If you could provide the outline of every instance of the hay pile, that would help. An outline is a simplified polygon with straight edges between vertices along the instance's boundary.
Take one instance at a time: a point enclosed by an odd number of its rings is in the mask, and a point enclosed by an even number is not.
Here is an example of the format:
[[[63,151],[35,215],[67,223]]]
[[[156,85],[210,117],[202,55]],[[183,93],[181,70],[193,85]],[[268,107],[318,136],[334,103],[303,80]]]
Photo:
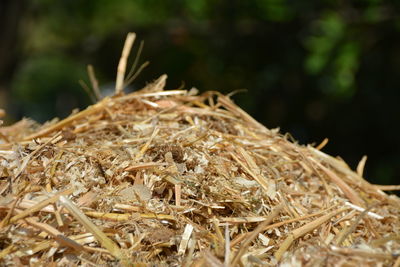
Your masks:
[[[229,97],[211,91],[197,96],[196,90],[164,90],[166,76],[164,75],[140,91],[105,98],[94,105],[61,121],[54,121],[41,125],[25,119],[11,126],[0,128],[0,136],[3,141],[0,145],[0,219],[0,260],[3,265],[103,266],[195,266],[265,266],[281,264],[285,266],[388,266],[400,264],[400,199],[386,194],[380,189],[391,189],[370,184],[362,178],[363,160],[355,173],[343,161],[326,154],[311,146],[301,146],[288,140],[277,131],[265,128],[232,102]]]

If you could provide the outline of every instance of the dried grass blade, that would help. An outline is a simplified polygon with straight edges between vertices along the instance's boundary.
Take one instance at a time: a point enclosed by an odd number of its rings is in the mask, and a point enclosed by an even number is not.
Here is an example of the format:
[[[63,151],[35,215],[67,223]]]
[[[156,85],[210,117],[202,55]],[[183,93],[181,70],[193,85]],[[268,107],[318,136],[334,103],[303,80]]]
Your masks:
[[[87,67],[87,71],[92,85],[94,95],[95,95],[97,101],[101,100],[102,98],[102,96],[99,87],[98,81],[95,74],[93,66],[89,64]]]
[[[86,83],[85,81],[81,80],[77,81],[87,94],[92,102],[92,103],[96,103],[97,101],[96,97],[90,88]]]
[[[269,217],[267,216],[258,216],[254,217],[227,217],[219,218],[220,221],[234,224],[245,223],[263,222],[264,221]]]
[[[346,176],[350,178],[349,180],[354,183],[358,185],[369,189],[376,190],[373,186],[356,173],[349,168],[347,164],[346,164],[342,161],[323,152],[316,149],[311,146],[307,146],[308,151],[312,153],[316,158],[320,158],[331,166],[337,171],[344,174],[346,178]]]
[[[242,118],[249,123],[255,127],[263,131],[269,132],[269,131],[265,126],[261,124],[252,117],[246,112],[239,107],[229,98],[228,97],[221,94],[218,94],[218,102],[224,107],[236,115]]]
[[[167,91],[163,91],[147,93],[142,93],[138,94],[137,92],[127,95],[116,98],[115,99],[116,101],[121,102],[127,101],[131,99],[140,98],[152,97],[165,96],[184,95],[188,92],[185,90],[169,90]],[[172,107],[175,108],[177,107]]]
[[[266,226],[276,217],[278,216],[281,211],[283,207],[282,203],[281,205],[276,206],[268,216],[268,219],[258,225],[254,231],[249,235],[242,245],[239,250],[236,254],[231,263],[231,266],[236,266],[243,254],[252,241],[257,237],[259,233],[263,231]]]
[[[240,148],[239,146],[238,151],[244,160],[246,161],[247,165],[237,157],[236,156],[235,154],[231,152],[231,155],[235,161],[240,164],[243,168],[252,178],[256,180],[265,191],[268,192],[269,187],[267,182],[263,176],[259,174],[260,170],[250,155],[241,147]]]
[[[230,252],[230,242],[229,229],[229,225],[227,224],[225,224],[225,249],[224,260],[224,264],[225,266],[229,266],[231,250]]]
[[[25,220],[28,224],[45,232],[49,234],[54,237],[56,241],[60,244],[71,248],[76,250],[77,251],[81,251],[83,250],[83,246],[71,239],[62,234],[62,233],[53,227],[45,223],[38,222],[31,218],[26,218]]]
[[[331,208],[330,208],[311,214],[300,217],[287,220],[270,225],[269,225],[264,228],[264,232],[265,231],[282,226],[283,225],[299,221],[313,217],[318,216],[333,208],[332,206]],[[239,243],[249,235],[249,233],[245,233],[245,234],[240,235],[231,242],[231,247],[233,247],[237,244]]]
[[[364,155],[357,166],[357,174],[361,177],[363,177],[363,173],[365,165],[367,160],[367,156]]]
[[[152,168],[157,167],[159,167],[167,165],[167,163],[160,162],[162,163],[154,162],[146,162],[144,163],[136,163],[135,165],[129,166],[124,169],[126,171],[135,171],[139,170]]]
[[[116,95],[120,94],[123,90],[127,62],[127,60],[137,34],[131,32],[127,35],[122,52],[122,54],[118,65],[116,83],[115,93]]]
[[[53,196],[40,202],[28,209],[16,215],[10,219],[10,223],[13,223],[17,221],[26,217],[31,214],[41,210],[43,208],[51,204],[56,202],[61,196],[71,194],[74,190],[71,188],[60,192],[59,192]]]
[[[110,252],[110,254],[119,259],[124,266],[130,266],[129,261],[116,244],[109,238],[92,222],[87,218],[85,214],[80,211],[67,197],[61,196],[60,198],[60,202],[75,218],[80,223],[85,227],[87,231],[91,232],[96,239],[100,242],[100,244]]]
[[[280,246],[278,250],[274,253],[275,258],[279,261],[282,257],[284,252],[288,251],[287,250],[293,242],[294,241],[302,236],[318,227],[333,217],[342,212],[348,209],[347,206],[346,208],[342,208],[331,212],[330,213],[323,216],[294,230],[290,233],[289,233],[287,237]]]
[[[353,232],[354,232],[361,219],[367,214],[372,207],[373,206],[370,206],[357,216],[353,223],[352,223],[350,227],[348,227],[346,231],[341,235],[339,239],[337,239],[336,243],[337,245],[341,245],[346,238]]]
[[[24,159],[16,175],[14,176],[17,178],[20,176],[27,166],[30,160],[32,160],[36,155],[41,150],[49,144],[51,143],[60,137],[61,133],[59,132],[44,143],[42,144],[38,147],[32,152],[27,156]]]
[[[134,75],[135,75],[135,71],[141,55],[144,45],[144,41],[142,40],[139,45],[138,51],[137,52],[133,63],[130,70],[126,76],[126,80],[130,80],[129,79]],[[127,84],[127,83],[125,80],[125,84]]]
[[[0,251],[0,260],[6,256],[17,250],[18,248],[12,244],[8,246]]]
[[[310,160],[314,162],[319,168],[325,172],[325,173],[331,180],[333,182],[339,187],[350,201],[354,204],[362,207],[364,205],[363,201],[353,189],[345,182],[335,173],[324,166],[316,160],[315,159],[310,157]]]
[[[326,145],[329,141],[328,137],[327,139],[326,137],[316,148],[317,150],[321,150],[322,148],[326,146]]]
[[[219,225],[219,221],[215,218],[214,218],[211,220],[215,229],[215,231],[218,243],[218,246],[221,247],[224,245],[224,238],[220,229]]]
[[[86,214],[86,215],[94,218],[107,220],[116,221],[120,222],[127,221],[132,217],[131,214],[110,213],[97,212],[93,211],[89,211],[84,213]]]
[[[400,185],[378,185],[374,184],[373,186],[378,189],[384,191],[396,191],[400,190]]]
[[[367,209],[365,209],[355,205],[348,202],[347,202],[344,204],[358,211],[363,212]],[[384,217],[380,215],[373,212],[367,212],[367,216],[368,214],[369,216],[374,218],[380,220],[384,219]]]
[[[71,124],[75,121],[85,118],[103,109],[111,102],[111,98],[106,97],[108,98],[105,98],[101,101],[95,104],[90,106],[84,110],[80,112],[70,116],[59,122],[40,131],[30,135],[24,138],[23,141],[26,141],[45,136],[53,132],[61,129]]]
[[[132,83],[140,74],[150,63],[147,61],[143,63],[135,73],[134,75],[129,78],[128,77],[125,83],[124,82],[124,87],[125,87]]]
[[[193,264],[193,260],[194,252],[196,245],[196,240],[194,236],[191,236],[193,237],[189,240],[188,247],[188,251],[187,255],[183,261],[182,267],[183,266],[194,266],[188,264]]]
[[[9,224],[9,221],[14,210],[16,206],[18,201],[19,201],[19,198],[15,198],[12,203],[10,208],[9,209],[9,210],[6,215],[0,223],[0,229]]]
[[[175,186],[174,184],[175,192],[175,203],[177,207],[181,206],[181,184],[176,184]]]
[[[188,243],[193,230],[194,229],[192,225],[191,224],[187,224],[185,227],[184,232],[182,236],[182,237],[178,250],[178,255],[182,255],[185,253],[187,246]]]
[[[374,252],[369,251],[360,249],[350,248],[344,248],[333,246],[331,247],[334,252],[340,253],[346,255],[352,256],[356,256],[370,258],[376,258],[382,260],[390,260],[394,258],[394,255],[386,253]]]
[[[140,159],[147,150],[153,140],[158,133],[159,132],[159,128],[156,127],[153,132],[150,138],[146,143],[141,149],[137,155],[136,155],[135,159],[136,161]]]
[[[151,219],[166,220],[173,221],[177,221],[177,220],[174,216],[166,214],[162,214],[146,213],[142,213],[144,214],[140,214],[140,218]]]

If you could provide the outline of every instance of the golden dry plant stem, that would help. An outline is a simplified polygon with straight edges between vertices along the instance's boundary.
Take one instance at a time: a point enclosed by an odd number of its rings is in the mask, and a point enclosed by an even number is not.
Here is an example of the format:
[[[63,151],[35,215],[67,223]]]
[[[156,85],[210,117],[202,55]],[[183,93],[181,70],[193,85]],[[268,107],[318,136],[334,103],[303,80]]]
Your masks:
[[[119,222],[128,221],[133,216],[130,214],[110,213],[109,213],[108,213],[88,211],[89,212],[85,212],[86,215],[91,217],[100,219],[105,220],[115,221]]]
[[[95,211],[88,211],[84,213],[88,216],[99,219],[113,221],[119,222],[123,222],[131,220],[133,216],[129,213],[111,213],[113,212],[108,213]],[[176,219],[174,216],[167,214],[144,213],[140,213],[136,215],[144,219],[152,219],[161,220],[176,221]]]
[[[217,238],[218,241],[220,246],[224,245],[225,240],[223,235],[220,229],[219,225],[219,221],[215,218],[212,219],[213,226],[214,224],[215,231]]]
[[[346,164],[342,161],[323,152],[316,149],[309,145],[310,146],[307,146],[308,151],[312,153],[315,157],[315,158],[319,158],[324,162],[330,165],[335,171],[336,172],[343,174],[344,178],[349,182],[349,181],[353,184],[366,189],[370,189],[374,191],[376,193],[378,193],[376,189],[368,182],[360,176],[355,172],[350,169],[347,164]]]
[[[53,196],[40,202],[34,206],[16,215],[10,219],[10,223],[13,223],[28,216],[33,213],[38,211],[47,206],[50,204],[54,203],[58,200],[60,196],[64,195],[68,195],[72,193],[74,190],[71,188],[57,193]]]
[[[50,177],[52,178],[55,174],[56,170],[60,160],[63,155],[64,151],[61,151],[56,155],[55,160],[51,167],[50,172]]]
[[[95,104],[90,106],[84,110],[80,112],[70,116],[61,121],[42,130],[29,136],[25,137],[23,141],[26,141],[45,136],[53,132],[61,129],[66,127],[71,124],[75,121],[86,118],[94,113],[95,113],[103,109],[111,102],[111,98],[104,98],[103,100]]]
[[[357,166],[357,174],[361,177],[363,177],[363,174],[365,166],[367,160],[367,156],[363,156],[358,165]]]
[[[85,214],[80,211],[67,197],[61,196],[59,200],[60,202],[73,216],[77,220],[90,232],[92,233],[95,238],[99,241],[101,245],[109,251],[111,255],[120,260],[123,266],[131,266],[129,259],[125,256],[118,246],[109,238],[92,222],[87,218]]]
[[[331,246],[331,248],[333,252],[342,254],[347,256],[351,256],[354,257],[354,256],[366,258],[374,258],[378,259],[382,261],[387,260],[393,260],[395,256],[391,254],[387,253],[376,252],[362,249],[346,248]]]
[[[127,61],[128,58],[135,39],[136,38],[136,34],[131,32],[127,36],[124,45],[121,57],[118,65],[117,74],[115,91],[116,95],[122,93],[123,89],[126,69]]]
[[[97,78],[96,78],[93,66],[89,64],[87,67],[87,71],[89,76],[90,81],[92,85],[93,92],[95,96],[97,101],[100,101],[102,97],[99,87],[99,84]]]
[[[240,148],[239,146],[238,151],[242,157],[245,161],[245,162],[242,161],[232,153],[231,154],[231,155],[243,168],[254,180],[258,182],[263,189],[267,192],[268,190],[268,183],[266,182],[264,177],[260,174],[260,170],[250,155],[241,147]]]
[[[242,245],[239,250],[236,254],[231,263],[231,266],[236,266],[242,256],[247,248],[253,240],[257,237],[259,233],[263,231],[266,226],[270,224],[273,219],[278,216],[281,211],[283,207],[282,203],[281,205],[276,206],[268,216],[266,220],[258,225],[254,231],[249,235]]]
[[[373,206],[370,206],[357,216],[355,220],[352,223],[350,227],[346,228],[344,229],[346,229],[340,237],[336,240],[337,245],[342,245],[342,244],[350,234],[354,232],[361,219],[366,215]]]
[[[228,224],[225,224],[225,247],[224,260],[224,264],[225,266],[229,266],[231,250],[229,249],[231,248],[230,243],[229,226]]]
[[[159,128],[155,128],[150,138],[141,149],[137,155],[135,157],[135,161],[138,161],[143,155],[149,147],[151,143],[155,137],[158,133],[159,132]]]
[[[147,169],[158,167],[166,166],[167,164],[168,163],[158,162],[146,162],[144,163],[136,163],[133,165],[129,166],[124,169],[126,171],[135,171]]]
[[[321,150],[322,148],[326,146],[326,145],[329,141],[328,137],[327,139],[326,137],[316,148],[317,150]]]
[[[58,133],[52,137],[44,143],[42,144],[38,147],[32,152],[27,156],[24,159],[16,175],[14,176],[17,178],[21,175],[27,166],[30,160],[32,160],[38,153],[41,150],[49,144],[56,140],[56,139],[61,138],[60,135],[60,133]]]
[[[30,225],[45,232],[49,234],[61,245],[63,245],[71,248],[77,251],[81,251],[83,250],[83,246],[71,239],[62,234],[62,233],[55,228],[45,223],[42,223],[37,221],[32,218],[26,218],[25,221]]]
[[[364,203],[363,201],[353,189],[336,174],[335,173],[324,166],[319,162],[313,158],[310,157],[310,160],[314,162],[317,166],[325,172],[325,173],[330,179],[333,182],[341,189],[346,196],[352,203],[361,207],[364,207]]]
[[[4,217],[0,223],[0,229],[9,224],[9,221],[16,206],[18,201],[20,200],[19,198],[15,198],[11,205],[11,206],[5,217]]]
[[[400,185],[376,185],[374,184],[373,186],[378,189],[384,191],[396,191],[400,190]]]
[[[17,250],[18,248],[12,244],[10,245],[9,246],[5,248],[0,251],[0,260],[6,256]]]
[[[344,174],[343,176],[347,181],[347,183],[365,190],[372,196],[382,201],[383,200],[395,206],[400,206],[400,199],[391,197],[378,190],[380,189],[371,184],[349,168],[344,162],[336,158],[317,150],[311,146],[307,146],[308,150],[317,158],[323,159],[321,160],[327,163],[332,166],[335,172],[339,174]]]
[[[279,261],[290,246],[293,242],[294,241],[302,236],[315,229],[333,217],[342,212],[350,208],[346,207],[331,212],[321,217],[294,230],[290,233],[288,235],[274,255],[277,260]]]
[[[218,94],[218,102],[225,108],[246,121],[250,124],[259,129],[263,131],[269,132],[269,130],[263,125],[257,121],[246,112],[234,103],[233,102],[230,98],[221,94]]]
[[[318,212],[300,217],[287,220],[276,223],[267,226],[262,230],[265,231],[282,226],[290,223],[299,221],[313,217],[318,216],[336,207],[337,206],[334,206]],[[231,241],[231,247],[233,247],[237,244],[243,241],[250,233],[243,233],[245,234],[238,235],[238,237]]]

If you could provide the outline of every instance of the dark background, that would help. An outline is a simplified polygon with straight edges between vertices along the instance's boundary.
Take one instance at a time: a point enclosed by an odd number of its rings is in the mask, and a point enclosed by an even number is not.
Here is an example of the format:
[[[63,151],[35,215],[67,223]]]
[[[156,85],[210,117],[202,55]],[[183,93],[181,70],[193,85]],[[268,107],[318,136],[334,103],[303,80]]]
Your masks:
[[[98,0],[81,1],[19,0],[2,0],[0,4],[0,107],[7,109],[6,123],[11,123],[25,116],[43,122],[56,116],[65,118],[74,107],[85,108],[91,101],[77,81],[82,78],[89,84],[86,72],[86,64],[93,64],[101,86],[105,90],[114,86],[117,65],[127,31],[137,32],[137,39],[134,54],[140,39],[145,41],[142,62],[149,59],[150,65],[132,85],[137,89],[164,73],[169,74],[167,89],[178,88],[184,82],[185,88],[196,87],[201,91],[216,90],[226,93],[239,89],[247,89],[247,93],[236,94],[233,99],[254,117],[270,128],[280,127],[283,133],[288,132],[301,143],[319,143],[327,136],[330,140],[324,151],[334,156],[339,155],[354,169],[363,155],[369,155],[364,176],[374,183],[399,184],[400,173],[399,138],[400,98],[400,1],[367,0],[363,1],[281,0],[230,1],[192,0],[171,1],[163,0],[120,1]]]

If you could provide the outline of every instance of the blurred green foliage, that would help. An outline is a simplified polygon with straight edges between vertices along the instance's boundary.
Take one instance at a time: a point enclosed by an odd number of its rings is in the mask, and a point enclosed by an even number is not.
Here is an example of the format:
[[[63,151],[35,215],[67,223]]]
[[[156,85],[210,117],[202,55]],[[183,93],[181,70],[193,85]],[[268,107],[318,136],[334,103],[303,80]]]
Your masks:
[[[399,166],[391,163],[400,162],[397,151],[400,147],[396,132],[399,128],[397,121],[400,115],[397,102],[400,83],[397,77],[400,67],[400,2],[378,0],[338,1],[327,0],[321,1],[258,0],[254,1],[169,0],[66,1],[33,0],[28,3],[20,26],[21,58],[10,82],[15,103],[20,103],[19,113],[42,120],[67,114],[73,105],[83,107],[89,103],[78,84],[77,79],[87,79],[84,70],[86,65],[92,62],[101,85],[112,88],[118,61],[126,33],[133,30],[145,43],[143,58],[151,61],[150,66],[133,85],[136,89],[163,73],[169,74],[169,88],[177,88],[185,81],[186,87],[195,86],[202,90],[218,90],[226,93],[238,89],[247,88],[249,92],[235,97],[242,107],[269,127],[281,126],[284,131],[289,131],[302,142],[320,141],[327,136],[333,140],[333,145],[327,148],[329,153],[342,155],[353,167],[365,152],[372,157],[367,174],[372,179],[393,183],[400,173]]]
[[[30,107],[29,112],[31,116],[40,120],[50,119],[48,113],[54,114],[58,113],[64,116],[80,103],[75,100],[85,98],[84,91],[77,88],[76,81],[85,75],[85,67],[67,58],[62,57],[62,55],[54,56],[47,55],[46,57],[36,57],[32,58],[26,62],[21,67],[14,79],[14,94],[20,101],[22,105]],[[76,98],[68,97],[68,93],[72,96],[76,96]],[[81,103],[81,105],[87,104],[87,100]],[[49,105],[49,103],[54,103],[55,99],[55,105]],[[63,106],[57,108],[57,104]],[[49,108],[42,108],[48,106]]]

